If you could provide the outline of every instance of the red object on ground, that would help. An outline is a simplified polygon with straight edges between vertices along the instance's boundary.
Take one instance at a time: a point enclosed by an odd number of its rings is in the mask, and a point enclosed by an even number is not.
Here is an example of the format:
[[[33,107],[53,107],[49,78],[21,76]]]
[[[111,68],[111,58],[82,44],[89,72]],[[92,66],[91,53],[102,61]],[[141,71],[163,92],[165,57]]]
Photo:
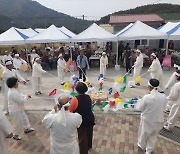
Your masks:
[[[117,98],[121,95],[117,92],[114,93],[114,98]]]
[[[57,89],[53,89],[49,94],[49,96],[54,96],[56,93]]]
[[[109,104],[111,107],[114,106],[115,106],[115,101],[110,101]]]
[[[101,88],[103,86],[103,82],[100,82],[99,85]]]

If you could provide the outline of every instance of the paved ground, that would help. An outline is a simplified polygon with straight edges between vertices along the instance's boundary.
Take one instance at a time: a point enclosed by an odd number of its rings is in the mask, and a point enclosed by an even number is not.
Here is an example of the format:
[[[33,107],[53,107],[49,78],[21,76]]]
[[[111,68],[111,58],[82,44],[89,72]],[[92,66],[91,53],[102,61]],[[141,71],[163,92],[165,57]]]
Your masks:
[[[139,123],[139,114],[128,110],[124,111],[120,111],[116,113],[111,112],[105,113],[98,110],[100,109],[96,106],[95,112],[96,120],[96,124],[94,128],[93,151],[92,153],[99,154],[122,154],[120,153],[134,154],[138,153],[137,145],[137,134]],[[38,97],[33,96],[33,97],[25,107],[28,113],[29,118],[32,125],[36,131],[27,135],[22,133],[23,141],[14,141],[12,138],[10,141],[10,145],[9,154],[15,154],[13,153],[22,154],[44,154],[49,153],[49,130],[47,130],[41,125],[41,121],[46,113],[53,107],[54,103],[53,98],[49,97],[48,94],[52,89],[56,88],[60,89],[61,88],[58,84],[58,79],[51,76],[45,76],[43,79],[43,86],[44,86],[42,90],[44,94],[42,96]],[[159,136],[155,151],[155,153],[160,154],[176,154],[180,153],[180,144]],[[127,90],[123,93],[121,93],[121,98],[131,98],[136,96],[142,96],[147,93],[147,81],[149,77],[148,74],[142,79],[142,86],[138,88],[131,89],[127,88]],[[115,78],[119,76],[123,76],[124,70],[118,72],[111,68],[107,73],[107,79],[104,84],[104,90],[112,87]],[[99,69],[91,69],[88,73],[88,77],[90,82],[96,87],[98,87],[98,83],[97,78],[99,73]],[[20,85],[20,90],[24,93],[32,94],[32,87],[30,83],[27,86]],[[165,83],[173,72],[171,71],[165,71],[164,73]],[[3,104],[3,90],[0,95],[0,108]],[[53,75],[57,76],[56,70],[48,72]],[[69,82],[70,77],[70,73],[66,75],[66,81]],[[128,80],[132,80],[132,77],[128,76]],[[180,126],[180,119],[176,125]],[[143,73],[148,69],[143,69]],[[168,91],[165,92],[168,93]]]

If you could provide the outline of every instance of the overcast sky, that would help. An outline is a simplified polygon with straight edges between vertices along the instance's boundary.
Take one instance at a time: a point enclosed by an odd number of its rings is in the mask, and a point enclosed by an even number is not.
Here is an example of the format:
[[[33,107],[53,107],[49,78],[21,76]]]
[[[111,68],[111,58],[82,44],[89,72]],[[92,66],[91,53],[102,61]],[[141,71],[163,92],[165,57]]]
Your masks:
[[[95,19],[93,20],[99,19],[99,18],[109,14],[117,11],[124,10],[137,7],[138,6],[150,4],[164,3],[179,4],[180,6],[180,0],[34,0],[47,7],[55,10],[69,15],[78,17],[84,15],[86,16],[86,19]]]

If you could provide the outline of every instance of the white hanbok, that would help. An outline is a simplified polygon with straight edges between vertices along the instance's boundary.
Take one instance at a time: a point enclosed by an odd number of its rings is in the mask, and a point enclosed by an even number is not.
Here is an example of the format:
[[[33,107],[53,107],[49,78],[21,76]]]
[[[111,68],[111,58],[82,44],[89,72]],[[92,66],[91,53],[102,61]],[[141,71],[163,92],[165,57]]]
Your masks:
[[[177,81],[175,73],[175,71],[171,76],[169,80],[168,81],[168,82],[165,87],[165,90],[171,88]],[[173,101],[168,100],[168,102],[166,108],[168,110],[170,110],[173,104]]]
[[[169,130],[170,129],[172,129],[174,127],[175,123],[177,120],[180,113],[180,82],[179,82],[175,84],[172,88],[168,97],[167,96],[168,101],[172,101],[173,104],[171,108],[167,122]]]
[[[31,59],[31,63],[33,66],[34,60],[36,58],[40,56],[36,53],[31,53],[30,55]]]
[[[141,111],[141,118],[140,125],[138,133],[138,146],[145,150],[148,153],[152,152],[154,149],[157,138],[158,132],[162,129],[164,120],[163,113],[164,108],[166,104],[166,98],[165,94],[162,94],[158,92],[159,91],[153,89],[150,93],[150,94],[145,95],[141,100],[139,100],[136,106],[136,109],[140,111]]]
[[[157,57],[155,58],[157,59],[154,59],[148,71],[150,72],[150,77],[155,79],[159,80],[160,84],[159,86],[161,90],[164,90],[163,79],[163,73],[161,65]]]
[[[65,111],[66,125],[67,126],[65,126],[57,120],[58,112],[62,112],[61,111],[55,112],[54,108],[53,110],[46,115],[42,121],[42,122],[45,127],[50,129],[50,135],[51,143],[50,150],[50,154],[79,154],[79,148],[77,132],[77,128],[79,128],[82,122],[82,116],[77,113],[72,113],[68,111]]]
[[[66,66],[66,61],[65,61],[63,57],[63,59],[59,58],[57,62],[57,70],[58,76],[60,80],[60,83],[64,83],[65,71],[64,70]]]
[[[100,74],[104,74],[103,75],[104,78],[106,74],[106,68],[108,64],[108,57],[107,56],[103,57],[103,55],[100,59]]]
[[[143,66],[143,57],[142,52],[136,59],[135,63],[134,64],[134,72],[133,79],[135,82],[136,77],[140,76],[141,71]]]
[[[10,115],[12,118],[12,120],[14,128],[14,132],[12,132],[16,135],[20,135],[21,134],[23,130],[30,128],[31,126],[29,122],[29,120],[25,112],[24,111],[24,105],[27,101],[28,100],[28,96],[27,95],[23,95],[17,90],[19,89],[14,88],[10,88],[8,92],[8,106]]]
[[[19,59],[15,58],[13,60],[13,64],[14,68],[18,71],[21,76],[24,76],[22,77],[26,80],[28,80],[27,73],[28,72],[24,72],[20,70],[22,64],[26,64],[28,63],[24,60],[20,58]]]
[[[11,77],[15,77],[19,79],[18,80],[22,82],[22,81],[26,81],[25,80],[17,71],[18,70],[11,69],[13,70],[10,70],[7,68],[6,67],[3,73],[4,85],[5,92],[4,95],[4,106],[3,110],[8,112],[8,89],[9,89],[6,84],[7,79]]]
[[[8,154],[9,140],[7,137],[6,139],[7,135],[8,135],[12,133],[13,131],[12,127],[8,120],[1,109],[0,110],[0,153],[3,154]]]
[[[13,61],[13,59],[10,54],[9,55],[5,55],[4,54],[3,59],[4,65],[6,61],[9,60]]]
[[[34,94],[35,93],[39,91],[41,91],[41,82],[42,74],[46,73],[46,71],[42,69],[42,68],[41,64],[40,64],[36,62],[35,61],[33,65],[32,76],[33,90]]]

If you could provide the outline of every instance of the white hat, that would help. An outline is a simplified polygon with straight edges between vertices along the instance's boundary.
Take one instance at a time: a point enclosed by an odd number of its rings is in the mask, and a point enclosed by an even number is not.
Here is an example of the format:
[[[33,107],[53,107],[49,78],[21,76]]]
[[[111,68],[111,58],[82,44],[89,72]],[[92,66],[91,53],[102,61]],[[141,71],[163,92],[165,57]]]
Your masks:
[[[59,58],[63,56],[61,52],[58,57]]]
[[[154,57],[156,57],[156,54],[154,53],[150,54]]]
[[[142,52],[138,49],[134,51],[137,52],[141,53]]]
[[[103,52],[102,55],[106,55],[106,52]]]
[[[15,57],[19,57],[19,54],[15,54]]]
[[[179,70],[180,70],[180,66],[176,64],[174,64],[174,67],[178,69]]]
[[[13,64],[11,60],[9,60],[5,62],[5,66],[10,65],[12,65]]]

